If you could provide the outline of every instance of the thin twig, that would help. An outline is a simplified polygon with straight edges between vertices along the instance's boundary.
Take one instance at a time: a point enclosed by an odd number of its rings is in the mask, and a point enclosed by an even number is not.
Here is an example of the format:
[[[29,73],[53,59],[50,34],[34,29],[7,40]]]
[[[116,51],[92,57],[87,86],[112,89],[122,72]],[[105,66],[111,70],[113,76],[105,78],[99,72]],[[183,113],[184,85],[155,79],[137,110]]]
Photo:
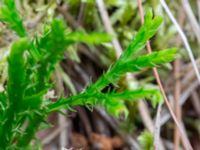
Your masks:
[[[183,105],[187,100],[193,91],[198,87],[199,84],[196,80],[191,83],[191,84],[187,89],[182,92],[183,93],[180,98],[180,105]],[[171,117],[169,113],[165,110],[163,110],[163,112],[161,116],[161,126],[163,126]],[[172,101],[174,101],[173,97],[172,96]]]
[[[108,33],[112,35],[114,35],[115,32],[114,31],[111,24],[108,15],[109,17],[108,13],[105,8],[103,0],[96,0],[97,5],[101,16],[103,22],[106,30],[107,32]],[[121,46],[120,44],[116,37],[115,36],[112,40],[112,42],[114,49],[115,49],[117,58],[119,58],[120,54],[121,56],[122,50]]]
[[[174,94],[175,104],[174,102],[175,114],[176,116],[180,123],[182,121],[181,116],[181,104],[179,103],[180,99],[181,91],[180,72],[180,60],[178,59],[176,59],[174,63],[174,73],[175,83]],[[178,150],[180,145],[180,135],[179,130],[176,125],[175,127],[174,136],[174,150]],[[185,15],[182,13],[183,9],[180,9],[179,12],[178,17],[179,15],[179,22],[182,27],[183,24],[185,19]],[[180,36],[177,36],[176,40],[176,44],[178,48],[181,44],[181,41]]]
[[[180,74],[180,60],[176,59],[178,60],[175,60],[174,65],[174,69],[175,83],[174,96],[175,104],[174,102],[175,107],[174,105],[175,110],[175,114],[178,120],[181,121],[181,106],[179,102],[180,100],[181,87],[180,82],[180,78],[179,80]],[[174,133],[174,150],[178,150],[179,149],[180,141],[180,134],[178,129],[176,125]]]
[[[170,115],[171,114],[174,121],[179,129],[182,136],[181,135],[185,148],[188,150],[192,149],[192,148],[189,141],[188,140],[185,135],[181,125],[177,119],[174,113],[171,105],[170,104],[168,99],[166,95],[160,79],[158,72],[156,68],[153,68],[154,75],[156,79],[158,85],[163,96],[165,103],[166,104],[169,111],[170,111]],[[142,24],[144,22],[144,16],[142,4],[141,0],[137,0],[138,2],[138,7],[141,7],[139,8],[140,12],[141,18],[143,18],[143,19],[141,19]],[[152,52],[151,47],[149,42],[147,42],[147,49],[148,53],[151,53]],[[157,149],[156,146],[155,149]]]
[[[154,128],[152,119],[151,119],[148,108],[144,101],[140,101],[142,102],[138,104],[139,108],[139,111],[142,117],[142,121],[145,122],[144,124],[147,129],[152,133],[153,133]]]
[[[66,128],[63,128],[62,132],[60,132],[59,139],[59,148],[60,148],[64,147],[68,145],[67,130]],[[58,114],[58,122],[61,129],[65,123],[66,125],[67,121],[66,116],[63,116],[63,114]],[[62,110],[62,113],[66,114],[68,112],[66,110]]]
[[[56,69],[55,76],[57,81],[56,84],[57,82],[56,87],[57,95],[60,96],[61,96],[64,91],[63,82],[61,74],[60,75],[59,69]],[[59,139],[59,144],[60,150],[63,146],[64,147],[68,144],[67,141],[67,129],[65,128],[63,128],[63,130],[64,131],[60,132]],[[64,114],[58,114],[58,122],[60,129],[61,127],[62,129],[63,125],[65,125],[67,121],[65,116],[62,115]],[[67,112],[64,108],[63,110],[61,110],[65,115]]]
[[[154,131],[154,149],[156,150],[162,147],[159,146],[161,146],[160,141],[160,118],[161,108],[161,104],[159,104],[156,117],[156,121]],[[141,0],[137,0],[139,12],[142,25],[144,22],[144,14]],[[153,72],[154,70],[154,75],[158,83],[159,83],[159,76],[155,76],[158,74],[156,69],[154,67]],[[148,53],[151,53],[151,46],[148,40],[147,43],[147,49]],[[161,88],[162,90],[162,85]]]
[[[79,14],[78,15],[78,19],[77,20],[78,24],[82,25],[85,15],[84,17],[84,11],[87,3],[86,3],[83,1],[81,1]]]
[[[160,140],[160,116],[162,108],[162,104],[161,102],[158,106],[157,112],[156,115],[155,127],[154,132],[154,149],[156,150],[160,150],[161,145]]]
[[[165,1],[166,0],[160,0],[162,6],[165,10],[171,20],[176,27],[178,32],[180,35],[182,39],[184,44],[189,56],[193,66],[195,72],[199,83],[200,83],[200,74],[198,70],[198,68],[195,61],[191,48],[184,33],[181,28],[172,14]],[[192,149],[191,145],[189,148],[188,146],[188,149]],[[184,141],[183,140],[183,144],[186,145]]]

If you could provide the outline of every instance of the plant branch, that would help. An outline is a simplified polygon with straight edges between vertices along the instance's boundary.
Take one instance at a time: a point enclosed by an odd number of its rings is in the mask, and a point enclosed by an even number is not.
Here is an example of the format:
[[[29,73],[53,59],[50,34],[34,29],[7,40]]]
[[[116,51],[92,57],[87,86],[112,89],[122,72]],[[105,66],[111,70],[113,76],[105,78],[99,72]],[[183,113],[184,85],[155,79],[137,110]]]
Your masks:
[[[174,113],[171,105],[170,104],[168,99],[166,95],[162,84],[157,70],[156,68],[153,68],[154,75],[155,77],[161,92],[163,96],[165,102],[172,116],[172,117],[180,131],[182,135],[182,137],[181,135],[185,148],[189,150],[189,149],[193,149],[192,148],[183,131],[182,127],[180,123],[177,119]],[[143,9],[141,0],[137,0],[139,9],[140,11],[141,21],[143,24],[144,20]],[[148,41],[147,44],[147,49],[148,53],[151,53],[152,52],[150,43]],[[156,148],[156,145],[153,146],[155,147],[153,148],[158,149],[160,148]]]
[[[149,112],[145,102],[143,101],[139,101],[138,108],[140,112],[140,114],[145,125],[152,133],[153,131],[153,122],[149,114]],[[98,0],[97,1],[97,3],[101,17],[107,32],[111,34],[114,34],[114,31],[110,21],[109,18],[107,11],[106,12],[105,6],[103,2],[104,1]],[[116,37],[116,39],[113,39],[113,46],[117,57],[118,59],[122,52],[122,49],[119,42]],[[134,75],[132,74],[127,74],[126,79],[129,80],[133,79],[134,77]],[[162,145],[161,149],[164,150],[164,146]],[[144,18],[142,18],[143,20],[144,22]],[[142,11],[141,13],[143,13]],[[115,44],[116,43],[118,44]],[[118,45],[120,46],[117,46]]]

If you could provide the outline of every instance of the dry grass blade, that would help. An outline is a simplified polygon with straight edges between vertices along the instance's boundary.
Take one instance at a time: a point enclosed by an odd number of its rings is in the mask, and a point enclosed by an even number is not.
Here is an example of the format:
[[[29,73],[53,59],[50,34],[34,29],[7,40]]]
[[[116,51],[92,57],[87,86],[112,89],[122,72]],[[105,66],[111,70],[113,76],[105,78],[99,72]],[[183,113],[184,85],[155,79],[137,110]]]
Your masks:
[[[179,59],[176,59],[174,63],[174,73],[175,83],[174,94],[175,104],[174,102],[175,113],[177,118],[180,122],[182,121],[181,114],[182,113],[180,101],[181,91],[180,73],[180,64],[181,66],[180,62],[181,63]],[[180,145],[180,135],[179,131],[177,127],[175,127],[174,136],[174,150],[178,150]],[[185,18],[185,14],[182,13],[183,9],[180,9],[179,12],[179,22],[181,26],[183,25]],[[179,36],[178,35],[176,42],[178,48],[181,44],[181,40]]]
[[[161,149],[160,136],[160,119],[162,107],[162,103],[161,102],[158,106],[157,110],[156,119],[154,133],[154,149],[157,150]]]
[[[174,97],[175,101],[175,113],[178,120],[181,121],[181,104],[179,103],[180,99],[180,96],[181,88],[179,76],[180,76],[179,71],[180,73],[180,60],[177,59],[174,63],[174,75],[176,80],[175,81]],[[177,150],[179,149],[180,141],[180,135],[179,131],[177,127],[175,127],[174,136],[174,149]]]
[[[200,44],[200,33],[199,35],[200,31],[200,27],[198,22],[196,18],[195,17],[195,16],[192,11],[192,9],[188,1],[189,0],[182,0],[182,4],[187,15],[189,20],[188,22],[190,23],[192,28],[191,28],[193,31],[197,39],[199,44]]]
[[[183,93],[180,98],[180,103],[179,101],[180,105],[183,105],[188,99],[193,91],[196,90],[197,86],[198,87],[199,84],[196,79],[195,81],[193,81],[189,87],[184,91],[181,93]],[[161,121],[161,126],[163,126],[171,117],[169,113],[165,110],[164,110],[162,114]],[[173,98],[172,101],[175,101]]]
[[[193,55],[192,50],[185,35],[179,25],[176,20],[172,14],[165,1],[164,0],[160,0],[162,6],[165,10],[167,14],[175,26],[182,39],[184,44],[189,56],[193,66],[195,72],[198,80],[200,84],[200,74],[196,63]]]
[[[102,19],[106,30],[109,34],[114,35],[114,31],[111,24],[109,19],[108,14],[105,8],[104,3],[102,0],[96,0],[97,6],[98,8]],[[115,49],[117,58],[121,55],[122,51],[122,49],[120,45],[118,40],[116,39],[118,38],[113,38],[112,42],[114,49]]]
[[[63,130],[64,131],[60,132],[59,139],[59,144],[60,150],[63,146],[64,147],[68,144],[67,141],[67,129],[62,127],[66,124],[67,124],[66,116],[64,115],[62,115],[65,114],[67,114],[67,111],[65,110],[60,110],[64,113],[62,114],[60,114],[58,114],[58,122],[59,128],[63,128]],[[58,96],[61,96],[64,91],[63,82],[62,78],[60,74],[59,69],[57,69],[55,73],[55,77],[57,81],[56,84],[57,82],[56,86],[56,90],[58,94]]]

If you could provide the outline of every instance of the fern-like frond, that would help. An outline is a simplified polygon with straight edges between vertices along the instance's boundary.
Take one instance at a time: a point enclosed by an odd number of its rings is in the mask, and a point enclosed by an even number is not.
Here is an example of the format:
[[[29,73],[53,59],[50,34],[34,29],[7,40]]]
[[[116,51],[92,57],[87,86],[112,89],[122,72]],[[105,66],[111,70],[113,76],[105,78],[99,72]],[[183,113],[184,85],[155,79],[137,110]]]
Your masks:
[[[71,98],[64,99],[66,98],[62,98],[58,101],[49,105],[47,109],[47,113],[48,112],[56,111],[67,106],[77,106],[75,105],[86,106],[88,105],[93,106],[98,105],[102,106],[107,109],[106,110],[118,118],[121,113],[127,114],[124,116],[127,116],[128,112],[124,102],[127,100],[128,101],[135,101],[146,98],[146,99],[150,99],[152,103],[154,106],[159,103],[162,102],[162,96],[161,96],[159,91],[154,89],[136,89],[138,90],[126,91],[119,93],[103,93],[96,91],[92,93],[87,91],[79,95],[70,97]]]
[[[148,11],[145,17],[145,19],[144,23],[141,28],[140,28],[138,32],[131,42],[127,49],[125,50],[121,56],[123,59],[120,58],[121,60],[131,58],[129,57],[134,57],[134,55],[145,47],[146,42],[153,36],[154,36],[163,20],[162,17],[158,16],[157,16],[153,18],[153,14],[152,11]]]
[[[118,60],[93,84],[86,88],[84,92],[79,95],[66,99],[65,98],[58,101],[47,106],[47,112],[55,111],[67,106],[73,106],[80,105],[87,106],[87,105],[91,106],[100,105],[107,109],[107,111],[116,116],[118,116],[122,112],[127,115],[127,109],[124,103],[124,100],[136,100],[141,99],[146,97],[149,98],[154,106],[159,102],[161,102],[161,96],[159,92],[153,91],[142,90],[130,91],[125,91],[121,93],[102,93],[102,90],[111,83],[115,83],[121,76],[128,72],[134,72],[143,70],[149,68],[155,67],[162,64],[167,63],[171,61],[175,58],[176,52],[174,48],[161,51],[153,52],[152,54],[148,54],[139,56],[133,56],[143,48],[147,40],[154,35],[158,28],[161,23],[162,19],[159,17],[151,18],[153,17],[152,12],[148,12],[145,18],[145,22],[141,28],[134,39]]]
[[[127,58],[127,60],[120,61],[125,58],[121,57],[120,58],[104,75],[101,76],[101,77],[97,82],[89,87],[89,89],[94,90],[94,89],[98,90],[102,90],[104,88],[109,84],[115,82],[123,75],[128,72],[135,72],[143,70],[149,68],[155,67],[161,64],[163,64],[172,61],[175,57],[176,53],[176,49],[169,49],[161,51],[157,52],[153,52],[152,54],[142,55],[144,56],[138,56],[138,57],[134,59],[132,58]],[[122,63],[119,63],[120,62]]]
[[[136,58],[131,60],[127,60],[127,61],[118,65],[118,70],[121,70],[123,72],[135,72],[143,70],[147,68],[156,67],[162,64],[167,63],[173,60],[175,57],[177,50],[174,48],[170,49],[168,49],[160,51],[154,52],[153,53],[141,56],[139,56]]]

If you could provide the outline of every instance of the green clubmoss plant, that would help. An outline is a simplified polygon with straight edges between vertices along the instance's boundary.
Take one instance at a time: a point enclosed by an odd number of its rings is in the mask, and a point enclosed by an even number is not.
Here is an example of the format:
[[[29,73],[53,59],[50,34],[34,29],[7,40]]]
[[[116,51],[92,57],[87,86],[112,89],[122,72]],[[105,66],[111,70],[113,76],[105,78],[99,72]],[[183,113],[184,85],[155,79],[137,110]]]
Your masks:
[[[7,59],[8,67],[8,78],[5,90],[0,93],[0,150],[20,150],[37,149],[37,145],[30,141],[38,139],[34,136],[40,129],[40,125],[47,120],[48,115],[53,112],[65,108],[70,110],[75,106],[85,106],[89,108],[96,106],[101,106],[107,110],[112,116],[119,117],[122,113],[125,117],[129,114],[125,104],[126,101],[134,101],[146,98],[151,101],[154,106],[162,101],[162,97],[159,91],[155,89],[150,89],[140,88],[132,91],[128,90],[120,92],[113,91],[103,92],[102,90],[110,84],[116,85],[119,78],[128,72],[135,72],[142,71],[148,68],[156,67],[159,65],[172,61],[175,57],[176,49],[173,48],[154,52],[151,54],[142,55],[138,53],[145,47],[145,43],[156,33],[162,21],[162,18],[158,16],[153,18],[152,12],[149,11],[146,15],[144,23],[128,47],[117,61],[94,83],[90,83],[82,92],[76,95],[68,97],[60,97],[57,101],[53,102],[45,97],[48,91],[52,89],[54,85],[50,82],[50,78],[55,69],[56,65],[63,59],[64,53],[70,45],[79,42],[99,44],[103,42],[107,42],[111,40],[110,36],[104,33],[95,33],[87,34],[80,32],[69,32],[63,20],[54,18],[52,22],[44,25],[43,32],[31,38],[23,24],[23,22],[16,8],[13,0],[3,0],[0,9],[0,21],[3,22],[19,36],[18,40],[13,42],[10,47],[10,52]]]

